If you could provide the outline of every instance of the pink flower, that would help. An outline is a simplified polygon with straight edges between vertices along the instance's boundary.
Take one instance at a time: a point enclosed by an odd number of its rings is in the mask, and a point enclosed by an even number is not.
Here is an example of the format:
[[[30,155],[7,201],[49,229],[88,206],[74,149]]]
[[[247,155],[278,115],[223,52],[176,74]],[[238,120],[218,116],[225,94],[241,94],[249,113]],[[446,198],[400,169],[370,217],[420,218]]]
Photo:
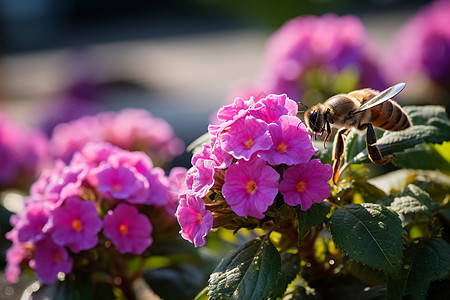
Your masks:
[[[282,116],[278,122],[269,124],[269,130],[273,143],[270,149],[260,152],[261,157],[266,160],[269,164],[274,165],[284,164],[291,165],[308,162],[316,152],[312,144],[308,133],[307,133],[305,125],[296,117],[286,116]]]
[[[7,250],[6,257],[7,264],[5,270],[5,276],[7,281],[11,283],[16,283],[19,278],[21,271],[20,265],[24,259],[28,258],[31,254],[27,250],[23,244],[13,240],[12,246]]]
[[[181,227],[180,233],[182,237],[195,245],[195,247],[203,246],[206,242],[205,238],[211,229],[213,224],[213,218],[211,212],[205,209],[203,199],[194,194],[188,193],[184,193],[180,195],[179,205],[176,212],[177,219]]]
[[[228,105],[221,107],[217,113],[217,118],[222,121],[229,121],[237,118],[244,115],[249,108],[254,105],[255,102],[250,97],[250,100],[245,101],[241,98],[240,97],[236,97],[233,104]]]
[[[51,239],[47,238],[36,243],[34,258],[34,260],[30,261],[30,266],[35,269],[36,273],[43,282],[47,284],[52,284],[57,280],[57,276],[59,272],[67,273],[71,272],[73,264],[73,259],[69,255],[68,251],[63,247],[56,245]]]
[[[130,203],[145,203],[147,199],[149,191],[149,185],[147,179],[141,174],[132,169],[123,166],[115,167],[108,163],[104,163],[90,173],[89,180],[90,184],[96,187],[97,189],[102,195],[111,200],[116,199],[120,199],[125,200]]]
[[[136,207],[126,204],[119,204],[113,211],[109,211],[107,215],[104,218],[104,235],[112,241],[120,253],[128,253],[130,252],[137,255],[143,253],[152,243],[152,239],[151,235],[152,231],[152,226],[148,218],[144,215],[139,213]]]
[[[314,203],[322,202],[325,198],[329,197],[330,185],[326,182],[331,178],[332,172],[331,166],[322,164],[319,159],[314,159],[307,163],[295,165],[289,168],[284,172],[282,181],[279,186],[280,190],[284,197],[284,201],[289,205],[294,206],[300,205],[302,210],[306,210]]]
[[[168,180],[169,180],[168,185],[169,204],[166,207],[167,212],[172,215],[176,215],[175,214],[178,204],[178,195],[186,191],[187,189],[186,180],[186,176],[187,170],[182,167],[176,167],[171,169]]]
[[[283,115],[297,116],[298,106],[296,102],[290,99],[284,94],[280,95],[270,94],[256,103],[254,110],[250,111],[250,115],[255,117],[268,123],[275,122]]]
[[[247,116],[247,117],[239,119],[227,128],[225,132],[219,135],[219,138],[223,149],[232,155],[237,159],[242,159],[249,160],[257,151],[270,149],[271,143],[271,139],[268,130],[268,124],[251,116]]]
[[[53,218],[52,231],[51,235],[53,240],[57,245],[66,246],[73,252],[77,253],[82,250],[86,250],[94,247],[98,241],[98,234],[103,226],[94,203],[89,201],[86,201],[78,197],[67,198],[64,205],[56,209],[53,213]]]
[[[264,217],[264,213],[273,202],[278,192],[278,186],[279,174],[262,159],[258,157],[255,157],[249,161],[241,160],[230,166],[225,174],[225,182],[222,188],[222,192],[227,202],[235,213],[240,216],[250,216],[261,219]]]

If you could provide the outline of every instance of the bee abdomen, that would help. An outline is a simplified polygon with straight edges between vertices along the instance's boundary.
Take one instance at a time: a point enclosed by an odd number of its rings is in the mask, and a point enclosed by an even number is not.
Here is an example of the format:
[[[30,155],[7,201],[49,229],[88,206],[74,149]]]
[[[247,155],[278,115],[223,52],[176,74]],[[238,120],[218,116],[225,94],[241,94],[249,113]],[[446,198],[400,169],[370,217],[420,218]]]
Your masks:
[[[371,108],[372,117],[371,115],[371,122],[373,126],[381,128],[385,130],[392,131],[398,131],[403,130],[411,126],[410,120],[406,112],[395,102],[391,100],[389,100],[380,105]]]

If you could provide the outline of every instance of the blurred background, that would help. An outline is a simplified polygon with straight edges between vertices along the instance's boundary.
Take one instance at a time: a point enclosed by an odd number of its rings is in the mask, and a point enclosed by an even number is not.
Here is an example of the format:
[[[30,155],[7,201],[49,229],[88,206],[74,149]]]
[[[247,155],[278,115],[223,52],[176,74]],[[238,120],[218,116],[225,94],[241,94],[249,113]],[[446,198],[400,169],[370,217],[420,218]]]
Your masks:
[[[387,0],[360,1],[350,0],[268,1],[198,1],[86,0],[0,0],[1,29],[0,58],[0,109],[16,122],[43,128],[49,133],[57,123],[106,110],[119,110],[126,107],[147,108],[154,116],[163,118],[174,128],[175,134],[188,144],[207,130],[210,117],[224,102],[232,85],[254,81],[263,63],[264,49],[267,38],[286,21],[297,16],[308,14],[320,15],[330,12],[340,15],[353,14],[360,18],[379,51],[386,52],[395,34],[406,20],[431,1]],[[189,166],[189,155],[185,154],[174,160],[173,165]],[[72,101],[74,97],[80,101]]]

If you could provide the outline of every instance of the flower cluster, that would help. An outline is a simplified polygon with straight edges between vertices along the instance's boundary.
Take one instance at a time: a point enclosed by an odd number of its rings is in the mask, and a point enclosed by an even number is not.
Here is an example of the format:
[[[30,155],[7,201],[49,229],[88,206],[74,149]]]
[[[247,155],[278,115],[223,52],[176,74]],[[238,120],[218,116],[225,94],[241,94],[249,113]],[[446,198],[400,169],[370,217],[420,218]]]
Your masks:
[[[271,93],[279,94],[286,93],[291,99],[307,99],[309,104],[315,104],[314,100],[323,101],[329,96],[358,88],[370,87],[376,89],[383,89],[387,86],[381,75],[373,45],[362,22],[356,17],[349,15],[340,17],[333,14],[327,14],[322,16],[302,16],[289,20],[272,35],[268,39],[266,43],[264,64],[258,79],[249,86],[234,87],[234,91],[230,91],[231,100],[238,96],[253,96],[257,100]]]
[[[395,44],[390,48],[386,69],[386,75],[391,77],[395,80],[404,80],[412,74],[424,74],[434,82],[444,85],[450,85],[450,28],[448,24],[450,13],[450,0],[438,0],[423,9],[407,22],[394,38]]]
[[[44,134],[37,130],[27,130],[9,120],[2,114],[0,114],[0,189],[3,188],[13,187],[26,189],[37,177],[39,172],[44,167],[49,158],[48,151],[48,142]]]
[[[188,190],[180,196],[177,217],[182,229],[180,233],[186,239],[198,246],[205,245],[205,237],[212,227],[233,227],[239,217],[249,219],[265,219],[268,215],[268,208],[275,204],[279,206],[285,203],[291,206],[300,205],[302,210],[306,210],[315,202],[320,202],[329,196],[330,187],[327,182],[331,176],[331,166],[322,164],[318,159],[311,159],[316,152],[304,125],[297,117],[297,103],[283,95],[271,94],[256,102],[251,98],[247,101],[237,97],[233,104],[221,108],[216,115],[222,123],[209,126],[209,132],[212,136],[210,145],[203,145],[200,153],[193,154],[192,167],[188,172],[186,181]],[[281,199],[281,203],[275,203],[277,199]]]
[[[171,127],[165,120],[153,117],[148,111],[139,109],[125,109],[119,113],[107,112],[100,113],[94,116],[86,116],[76,120],[66,123],[62,123],[56,126],[52,134],[51,141],[51,145],[54,156],[68,162],[71,158],[74,152],[82,148],[87,142],[107,142],[124,149],[135,151],[144,151],[151,157],[155,165],[162,166],[168,163],[176,156],[180,154],[184,151],[184,144],[180,139],[176,138]]]
[[[24,210],[10,219],[14,228],[6,235],[13,243],[7,254],[6,278],[11,282],[16,281],[23,267],[28,266],[35,270],[36,274],[47,284],[55,281],[59,272],[67,273],[72,272],[81,260],[86,265],[86,257],[96,257],[93,262],[94,268],[110,252],[123,254],[128,253],[136,255],[143,254],[153,241],[152,235],[154,223],[148,217],[150,211],[157,211],[158,218],[158,226],[165,226],[163,222],[175,224],[173,197],[169,191],[174,192],[183,186],[178,183],[183,174],[183,169],[178,169],[167,178],[162,169],[154,166],[150,158],[143,152],[132,152],[118,148],[107,143],[89,143],[80,151],[75,153],[69,165],[58,160],[53,169],[44,171],[39,179],[32,185],[30,196],[26,198]],[[96,255],[86,255],[87,251],[94,251]]]

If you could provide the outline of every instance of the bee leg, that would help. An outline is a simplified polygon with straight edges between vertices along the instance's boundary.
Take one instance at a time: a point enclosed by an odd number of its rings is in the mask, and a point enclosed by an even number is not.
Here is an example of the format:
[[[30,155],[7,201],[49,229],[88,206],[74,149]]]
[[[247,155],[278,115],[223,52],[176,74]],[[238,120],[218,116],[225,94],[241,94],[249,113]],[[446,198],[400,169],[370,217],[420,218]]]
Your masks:
[[[377,141],[377,138],[372,125],[369,123],[370,124],[365,124],[360,127],[367,127],[366,141],[367,145],[367,150],[369,158],[372,162],[379,165],[383,165],[388,163],[393,159],[391,158],[383,158],[383,157],[378,147],[375,145]]]
[[[328,149],[326,147],[326,142],[331,134],[331,127],[329,122],[327,122],[327,130],[326,128],[327,132],[327,133],[324,140],[324,149]]]
[[[343,134],[347,133],[347,128],[343,128],[338,131],[334,141],[333,150],[332,156],[334,160],[333,167],[333,183],[336,184],[339,179],[340,175],[339,170],[341,159],[343,157],[344,151],[344,143]]]

